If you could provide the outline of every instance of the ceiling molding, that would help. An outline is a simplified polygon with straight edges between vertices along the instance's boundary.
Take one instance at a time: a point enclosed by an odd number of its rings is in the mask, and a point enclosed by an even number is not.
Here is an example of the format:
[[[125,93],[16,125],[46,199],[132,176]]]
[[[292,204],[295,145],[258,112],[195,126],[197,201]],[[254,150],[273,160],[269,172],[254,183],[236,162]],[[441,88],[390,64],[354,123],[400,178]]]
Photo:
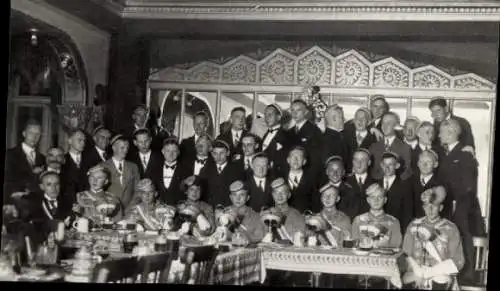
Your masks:
[[[383,0],[363,1],[317,1],[258,1],[252,2],[244,1],[236,2],[224,0],[215,1],[199,0],[195,2],[186,1],[136,0],[115,1],[111,0],[91,0],[111,9],[126,19],[196,19],[219,20],[264,20],[297,21],[311,20],[324,21],[328,20],[347,21],[363,20],[368,21],[500,21],[500,3],[492,0],[477,1],[473,2],[467,1],[387,1]]]

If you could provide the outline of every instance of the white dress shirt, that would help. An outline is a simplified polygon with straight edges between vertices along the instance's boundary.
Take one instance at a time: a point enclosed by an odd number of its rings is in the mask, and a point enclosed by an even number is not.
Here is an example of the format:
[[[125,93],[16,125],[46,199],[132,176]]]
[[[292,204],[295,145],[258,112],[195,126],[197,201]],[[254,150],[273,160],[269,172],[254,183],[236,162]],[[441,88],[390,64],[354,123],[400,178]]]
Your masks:
[[[95,147],[95,148],[98,154],[103,161],[107,160],[105,158],[105,151],[96,146]]]
[[[422,151],[429,150],[433,149],[432,148],[432,146],[428,145],[424,145],[420,143],[418,145]]]
[[[361,184],[365,185],[364,184],[365,182],[367,177],[367,173],[365,173],[360,175],[356,174],[355,175],[356,181],[359,183],[361,179]]]
[[[300,131],[301,129],[307,121],[307,119],[300,122],[301,123],[296,123],[295,127],[296,129],[296,130]]]
[[[148,164],[149,164],[151,153],[151,151],[146,152],[148,153],[140,153],[139,151],[139,155],[141,162],[141,163],[144,169],[146,169]]]
[[[223,172],[227,164],[227,162],[223,163],[225,164],[219,165],[217,163],[216,167],[219,174]],[[220,172],[219,170],[220,168]]]
[[[79,167],[81,163],[81,159],[82,155],[81,153],[75,153],[70,151],[70,153],[69,151],[70,156],[76,165]]]
[[[171,184],[175,171],[177,167],[177,163],[171,164],[169,165],[165,163],[165,164],[163,167],[163,181],[165,188],[169,188]],[[172,167],[172,166],[175,168],[167,168],[167,166]]]
[[[237,130],[231,129],[233,145],[235,145],[240,142],[242,138],[243,130]],[[236,138],[237,137],[239,138]]]
[[[290,185],[293,189],[299,186],[300,183],[303,175],[303,170],[300,171],[295,173],[290,171],[289,176],[289,183]]]
[[[454,148],[459,142],[457,141],[453,143],[448,145],[448,152],[451,152]]]
[[[23,142],[21,146],[23,151],[31,165],[34,165],[36,160],[36,153],[35,149],[32,148],[25,143]]]
[[[405,137],[405,143],[409,145],[412,149],[413,150],[417,147],[418,143],[418,140],[417,139],[412,141],[407,141]]]
[[[254,176],[253,176],[255,183],[258,186],[256,187],[261,187],[260,189],[264,192],[265,192],[266,182],[266,178],[261,178]]]
[[[269,129],[269,131],[264,140],[262,144],[262,149],[263,151],[266,150],[269,145],[275,137],[277,134],[277,133],[281,126],[279,125],[277,125]]]
[[[194,175],[199,175],[199,174],[203,168],[206,164],[208,157],[196,157],[196,159],[194,165]],[[202,163],[197,160],[206,160],[204,161],[206,162]]]
[[[384,186],[383,184],[384,189],[390,189],[392,186],[396,178],[396,176],[394,175],[390,177],[384,177]]]
[[[431,174],[430,174],[426,176],[420,175],[420,181],[423,185],[424,186],[430,181],[433,176],[432,172]]]
[[[394,136],[388,137],[384,137],[384,145],[387,145],[388,147],[392,146],[392,144],[394,141],[396,137],[395,134]]]
[[[114,158],[112,158],[114,164],[117,170],[120,175],[119,180],[120,178],[120,184],[124,185],[123,184],[123,173],[125,164],[123,160],[121,161],[119,161]],[[121,172],[120,170],[121,167]]]

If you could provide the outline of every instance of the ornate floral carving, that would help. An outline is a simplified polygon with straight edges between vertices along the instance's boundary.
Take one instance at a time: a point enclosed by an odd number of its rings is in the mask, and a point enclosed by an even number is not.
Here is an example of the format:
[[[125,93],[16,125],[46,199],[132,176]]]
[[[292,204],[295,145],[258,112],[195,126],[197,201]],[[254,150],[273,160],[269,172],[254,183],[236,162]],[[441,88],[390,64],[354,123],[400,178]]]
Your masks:
[[[413,88],[450,88],[451,83],[451,79],[442,74],[436,69],[427,68],[422,70],[415,70],[413,76]]]
[[[210,82],[216,82],[220,81],[220,69],[217,65],[206,62],[204,62],[190,69],[186,75],[186,79],[187,81]]]
[[[150,75],[150,79],[153,80],[178,81],[183,81],[185,78],[185,74],[184,70],[182,70],[175,68],[165,68],[167,69],[157,71]]]
[[[373,85],[376,87],[390,87],[405,88],[409,87],[409,72],[394,60],[393,61],[391,57],[388,61],[383,61],[383,63],[374,67],[374,77]]]
[[[225,65],[223,69],[223,76],[222,78],[224,83],[239,83],[243,84],[248,83],[256,83],[256,65],[248,59],[244,58],[239,58]]]
[[[270,56],[260,67],[260,82],[264,84],[294,84],[294,61],[293,56],[289,55],[283,51],[278,49],[275,53],[270,55]]]
[[[298,83],[307,85],[310,84],[330,84],[331,80],[332,65],[332,61],[329,57],[329,55],[318,48],[314,47],[307,54],[298,60]]]
[[[454,80],[454,87],[457,89],[490,89],[490,90],[494,89],[494,85],[490,84],[486,81],[479,80],[479,79],[471,75],[465,75],[464,77],[460,77]]]
[[[352,51],[347,53],[347,55],[342,57],[339,56],[335,65],[335,84],[341,87],[363,87],[368,86],[369,82],[369,66],[367,63],[367,61],[354,51]]]

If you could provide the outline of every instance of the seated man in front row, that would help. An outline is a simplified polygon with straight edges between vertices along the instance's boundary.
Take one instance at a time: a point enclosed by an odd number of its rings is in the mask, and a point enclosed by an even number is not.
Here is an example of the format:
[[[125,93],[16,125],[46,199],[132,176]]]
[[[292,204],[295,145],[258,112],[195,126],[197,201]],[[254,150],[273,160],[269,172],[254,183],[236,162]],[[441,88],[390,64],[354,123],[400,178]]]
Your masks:
[[[446,196],[445,188],[441,186],[437,186],[424,191],[421,196],[425,216],[414,220],[409,225],[404,238],[403,247],[403,251],[409,256],[407,259],[410,269],[403,277],[403,283],[406,284],[405,289],[412,288],[423,290],[451,290],[456,283],[456,279],[453,275],[457,274],[462,268],[464,264],[464,257],[461,238],[458,230],[455,224],[440,216]]]
[[[90,189],[82,192],[77,193],[76,199],[77,203],[73,206],[73,211],[78,214],[90,220],[95,224],[103,224],[105,216],[104,213],[100,210],[99,205],[105,205],[103,204],[113,205],[114,209],[110,211],[109,216],[114,221],[118,221],[122,216],[122,210],[120,201],[114,194],[106,191],[104,189],[109,182],[110,171],[100,164],[93,167],[87,172]]]
[[[300,232],[305,233],[305,223],[304,216],[296,209],[288,205],[288,201],[292,195],[288,185],[283,178],[278,178],[271,183],[272,195],[274,202],[274,207],[271,207],[268,211],[272,213],[277,213],[283,216],[280,229],[281,240],[288,240],[293,243],[294,239],[295,233]],[[267,233],[263,239],[263,242],[268,242],[272,241],[272,233]]]
[[[382,247],[399,248],[401,244],[402,238],[399,221],[394,217],[384,212],[384,206],[387,201],[386,193],[380,185],[376,184],[371,184],[366,191],[367,201],[370,207],[369,211],[356,217],[353,222],[352,227],[352,231],[353,239],[360,240],[360,247],[365,248],[377,248]]]
[[[258,243],[263,239],[265,232],[265,227],[260,218],[260,215],[251,208],[246,205],[250,198],[248,189],[245,183],[239,180],[237,180],[230,185],[230,198],[233,204],[222,211],[227,212],[233,215],[236,221],[233,228],[230,228],[233,235],[237,233],[241,235],[246,242],[251,243]],[[219,216],[219,224],[222,223]]]

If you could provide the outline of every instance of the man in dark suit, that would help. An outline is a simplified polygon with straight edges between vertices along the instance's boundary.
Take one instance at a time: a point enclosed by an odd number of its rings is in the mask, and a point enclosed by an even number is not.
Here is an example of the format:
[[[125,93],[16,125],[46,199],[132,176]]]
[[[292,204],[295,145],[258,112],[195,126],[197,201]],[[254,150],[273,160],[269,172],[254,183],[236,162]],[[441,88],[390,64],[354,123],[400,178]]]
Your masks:
[[[402,180],[396,173],[400,166],[399,160],[400,158],[396,153],[390,152],[384,152],[382,156],[381,165],[380,165],[384,172],[383,178],[378,181],[378,184],[386,191],[387,201],[385,205],[385,211],[399,220],[402,233],[406,231],[406,228],[414,216],[413,213],[413,196],[410,181]]]
[[[126,159],[129,147],[129,140],[125,136],[118,134],[112,138],[110,142],[113,152],[113,156],[102,164],[110,173],[110,184],[107,191],[115,195],[121,201],[121,209],[126,209],[131,201],[133,200],[134,196],[135,185],[139,182],[140,178],[139,171],[136,164],[127,160]]]
[[[371,155],[368,150],[363,148],[359,148],[353,153],[352,170],[352,174],[347,177],[346,182],[348,184],[354,189],[355,196],[359,199],[360,203],[359,210],[357,215],[367,212],[370,208],[366,200],[366,190],[369,186],[375,182],[375,181],[371,176],[369,172],[369,168],[371,164]]]
[[[266,107],[264,119],[268,129],[262,139],[261,149],[266,153],[269,159],[271,167],[275,173],[281,173],[286,166],[286,161],[288,150],[290,147],[290,141],[287,132],[281,127],[281,120],[283,115],[282,110],[278,104],[271,104]]]
[[[324,161],[333,156],[337,156],[341,157],[343,161],[348,161],[348,148],[342,130],[344,115],[342,107],[335,105],[328,108],[325,113],[325,123],[326,127],[323,136],[323,145],[322,160]],[[344,165],[344,167],[348,165]]]
[[[146,105],[143,104],[136,106],[133,112],[132,117],[133,124],[123,129],[122,133],[125,137],[129,138],[129,142],[132,143],[133,140],[135,131],[141,129],[146,128],[150,130],[152,134],[153,140],[152,145],[152,149],[161,150],[162,144],[163,139],[169,137],[170,134],[158,130],[152,126],[151,121],[149,109]],[[130,155],[137,151],[137,148],[132,144],[129,150],[129,155]]]
[[[314,124],[307,120],[308,108],[306,102],[301,99],[297,99],[292,102],[291,111],[292,118],[295,123],[294,127],[290,128],[289,134],[292,146],[299,146],[305,149],[306,158],[309,162],[310,167],[313,175],[318,175],[322,173],[323,166],[321,153],[323,149],[323,136],[321,130]]]
[[[152,135],[149,129],[145,128],[137,130],[134,134],[134,140],[133,142],[137,149],[138,150],[131,155],[129,155],[130,161],[135,163],[137,165],[141,179],[146,179],[144,178],[152,179],[156,178],[155,173],[160,172],[164,161],[164,159],[161,153],[151,149],[152,139]]]
[[[109,143],[112,135],[110,131],[102,126],[100,126],[93,130],[93,136],[94,146],[85,148],[83,155],[85,155],[90,167],[92,167],[107,160],[111,156],[110,153]]]
[[[417,132],[418,142],[416,147],[412,151],[412,170],[415,174],[418,170],[418,163],[419,157],[422,152],[426,150],[431,150],[437,151],[433,144],[434,136],[434,128],[433,124],[427,121],[423,121],[417,128]],[[418,200],[420,205],[420,200]],[[420,199],[420,196],[417,198]]]
[[[209,117],[206,112],[200,111],[195,114],[193,122],[194,135],[190,137],[183,139],[180,145],[181,157],[182,160],[187,159],[194,159],[197,153],[195,147],[196,142],[200,136],[207,134],[207,131],[210,121]]]
[[[15,192],[35,192],[39,191],[38,175],[44,170],[45,158],[37,149],[42,132],[41,124],[34,120],[28,120],[22,133],[23,137],[23,142],[15,147],[6,151],[5,170],[4,193],[3,197],[4,201],[9,201],[11,198],[11,194]]]
[[[230,147],[228,143],[223,140],[216,140],[213,145],[212,153],[212,157],[215,163],[208,165],[201,170],[200,176],[204,182],[207,190],[203,199],[213,206],[221,205],[225,207],[231,204],[228,193],[229,191],[229,187],[235,180],[244,180],[245,178],[244,172],[235,164],[229,160],[230,154]]]
[[[254,155],[251,163],[251,170],[247,172],[247,185],[249,186],[250,198],[248,205],[250,207],[256,212],[260,212],[263,207],[271,207],[273,202],[272,197],[272,190],[270,185],[273,178],[269,173],[269,160],[268,156],[264,153],[259,153]]]
[[[86,135],[81,129],[73,129],[68,134],[68,141],[69,149],[65,156],[65,163],[62,168],[61,180],[63,181],[63,188],[66,192],[62,194],[67,196],[72,202],[76,202],[76,193],[84,190],[87,188],[88,182],[86,174],[90,166],[86,156],[83,153],[86,141]]]
[[[403,140],[412,150],[413,152],[417,147],[418,143],[418,139],[417,130],[420,124],[420,119],[419,121],[418,117],[412,116],[408,116],[405,121],[403,129],[403,133],[404,137]]]
[[[453,209],[452,220],[457,226],[461,234],[463,241],[463,246],[466,260],[464,268],[460,275],[461,284],[466,285],[472,281],[474,277],[474,248],[472,242],[472,236],[485,236],[485,227],[478,201],[477,192],[477,162],[471,153],[464,150],[465,145],[460,142],[461,132],[460,120],[450,119],[442,122],[440,126],[439,139],[443,145],[440,149],[439,157],[440,157],[439,175],[443,178],[447,189],[453,200]]]
[[[241,157],[242,153],[241,139],[248,132],[243,128],[245,128],[246,116],[246,112],[245,108],[241,107],[236,107],[231,110],[231,117],[230,119],[231,129],[226,132],[222,132],[217,138],[217,140],[222,140],[226,142],[230,147],[230,158],[233,159],[238,156]]]
[[[370,133],[368,126],[371,119],[371,114],[368,108],[363,107],[356,110],[353,121],[353,126],[352,130],[344,129],[344,136],[347,146],[347,154],[348,158],[346,161],[346,169],[349,174],[352,169],[352,158],[354,153],[357,149],[362,148],[369,149],[371,145],[377,141],[376,137]]]
[[[241,140],[242,150],[243,155],[241,157],[233,156],[233,162],[239,166],[245,173],[251,172],[251,166],[253,158],[259,150],[260,138],[254,134],[248,133],[243,136]]]
[[[156,188],[159,194],[160,199],[165,203],[169,205],[177,205],[179,201],[183,199],[184,196],[180,189],[182,181],[187,177],[183,168],[179,160],[180,152],[178,141],[174,138],[169,138],[164,141],[164,143],[162,151],[164,164],[163,162],[161,167],[154,170],[153,179],[156,183]]]
[[[446,100],[442,97],[435,97],[430,100],[429,107],[432,117],[434,120],[434,125],[435,133],[439,133],[441,123],[446,120],[455,119],[459,124],[461,129],[461,133],[459,137],[459,140],[462,145],[470,147],[470,151],[474,154],[475,145],[474,141],[474,137],[472,131],[470,123],[465,119],[461,117],[452,114],[449,110]],[[438,145],[444,143],[439,136],[434,140]]]
[[[383,95],[375,95],[371,97],[370,109],[368,109],[370,118],[368,120],[368,124],[366,128],[370,133],[377,137],[377,140],[383,137],[382,132],[381,121],[383,115],[390,110],[390,106]],[[346,122],[344,126],[344,130],[352,133],[355,130],[354,119],[353,119]]]
[[[64,195],[60,195],[60,179],[58,174],[54,172],[43,172],[40,177],[40,187],[41,191],[30,193],[22,197],[18,204],[18,208],[20,211],[20,216],[23,221],[33,223],[39,232],[50,232],[51,225],[51,221],[55,220],[64,221],[67,227],[68,226],[72,215],[72,205],[71,201],[67,200]]]
[[[349,217],[351,221],[359,214],[359,210],[361,202],[358,195],[356,195],[353,187],[349,184],[343,181],[345,173],[345,168],[343,160],[340,156],[332,156],[327,159],[325,163],[326,169],[325,171],[327,179],[327,182],[337,188],[340,199],[337,205],[337,209],[341,211]],[[316,196],[314,202],[313,212],[319,212],[322,208],[319,194],[317,198]]]
[[[213,164],[214,162],[212,157],[210,153],[212,149],[212,140],[210,136],[206,134],[200,136],[196,139],[195,150],[195,155],[183,156],[180,160],[186,176],[199,176],[202,169],[206,167],[209,164]]]
[[[383,153],[389,151],[397,154],[400,158],[399,163],[400,161],[401,166],[398,170],[398,175],[400,172],[400,178],[405,180],[412,176],[411,159],[411,148],[397,137],[396,134],[395,128],[399,123],[399,116],[393,112],[387,112],[382,119],[382,130],[384,135],[383,139],[371,145],[369,149],[373,157],[374,164],[372,170],[372,177],[376,179],[381,179],[384,175],[381,165]]]
[[[413,179],[413,205],[414,207],[413,218],[419,218],[426,216],[420,199],[423,192],[431,188],[438,186],[445,186],[444,181],[440,178],[436,172],[439,164],[438,154],[432,150],[423,150],[417,159],[417,163],[418,167],[416,172],[414,172]],[[449,194],[443,202],[443,208],[441,212],[441,217],[451,220],[452,208],[452,201]]]
[[[290,150],[287,160],[288,166],[283,175],[284,179],[288,182],[288,187],[292,193],[292,196],[289,202],[291,206],[302,212],[306,210],[310,210],[313,206],[313,201],[316,200],[318,194],[317,187],[317,176],[312,168],[306,166],[307,162],[306,151],[302,146],[296,146]]]

